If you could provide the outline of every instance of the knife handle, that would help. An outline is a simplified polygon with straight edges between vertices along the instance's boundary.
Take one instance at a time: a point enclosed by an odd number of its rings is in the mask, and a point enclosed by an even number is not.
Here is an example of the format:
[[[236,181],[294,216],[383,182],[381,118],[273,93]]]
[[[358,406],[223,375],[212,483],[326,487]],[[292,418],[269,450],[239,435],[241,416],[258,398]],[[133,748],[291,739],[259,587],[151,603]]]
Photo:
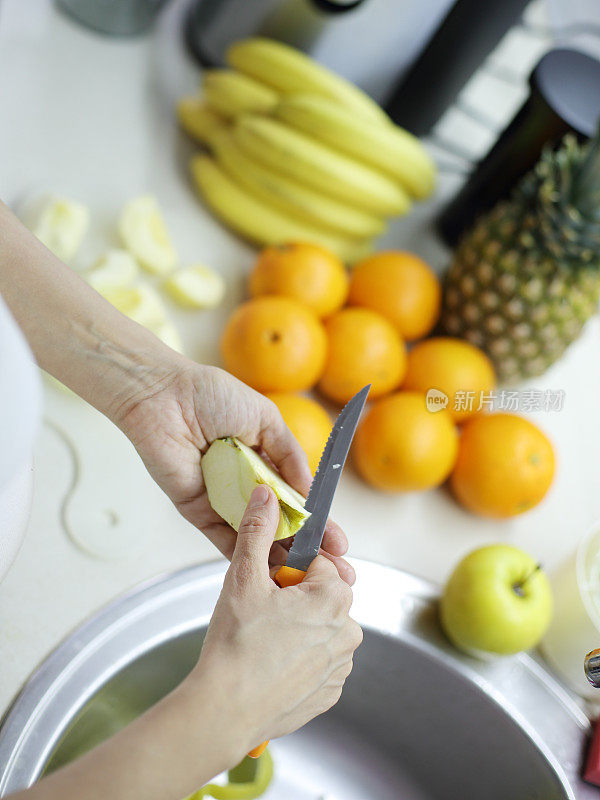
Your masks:
[[[274,580],[281,588],[285,588],[291,586],[301,583],[306,575],[305,571],[283,565],[279,569],[275,575]]]
[[[274,578],[275,582],[282,588],[296,585],[302,582],[307,572],[283,565],[279,569]],[[266,748],[269,742],[266,741],[261,744],[250,751],[247,755],[251,758],[259,758]]]

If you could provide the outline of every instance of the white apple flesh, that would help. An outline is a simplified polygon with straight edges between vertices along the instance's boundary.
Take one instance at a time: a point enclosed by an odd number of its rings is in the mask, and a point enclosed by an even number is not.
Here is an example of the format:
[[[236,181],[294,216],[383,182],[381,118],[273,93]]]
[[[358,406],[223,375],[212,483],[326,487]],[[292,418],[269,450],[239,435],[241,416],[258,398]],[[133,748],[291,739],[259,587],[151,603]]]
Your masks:
[[[215,271],[203,265],[197,265],[179,269],[168,278],[164,286],[174,300],[185,308],[207,309],[217,307],[223,300],[225,293],[225,283],[222,277]]]
[[[115,248],[108,251],[101,257],[91,271],[85,276],[89,284],[97,291],[102,294],[112,291],[132,287],[139,274],[139,269],[136,259],[127,251]]]
[[[118,224],[119,232],[124,246],[139,262],[146,270],[155,275],[164,275],[169,273],[175,268],[177,261],[177,254],[174,248],[167,228],[156,199],[152,196],[141,196],[129,201],[122,212]]]
[[[521,550],[508,545],[492,545],[474,550],[460,562],[448,580],[441,600],[440,609],[442,626],[452,642],[460,649],[476,656],[487,654],[508,655],[535,647],[543,636],[550,622],[552,613],[552,595],[549,581],[535,560]]]
[[[304,498],[284,481],[255,451],[233,437],[227,437],[213,442],[201,460],[201,467],[211,507],[237,532],[252,492],[257,485],[265,484],[271,487],[279,500],[280,514],[275,539],[283,539],[294,535],[310,515],[304,508]]]
[[[81,203],[58,196],[49,196],[38,200],[30,206],[29,210],[25,212],[26,223],[35,236],[41,241],[59,258],[67,263],[73,259],[80,247],[89,227],[90,219],[89,209]]]

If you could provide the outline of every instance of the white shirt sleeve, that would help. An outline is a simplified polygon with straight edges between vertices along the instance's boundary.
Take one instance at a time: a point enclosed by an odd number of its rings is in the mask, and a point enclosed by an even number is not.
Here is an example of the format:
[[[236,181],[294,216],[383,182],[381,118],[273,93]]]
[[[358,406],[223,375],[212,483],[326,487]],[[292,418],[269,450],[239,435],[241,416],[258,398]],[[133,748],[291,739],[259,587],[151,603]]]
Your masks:
[[[41,414],[41,393],[39,373],[30,350],[21,332],[0,295],[0,581],[16,555],[26,527],[31,499],[32,483],[31,468],[32,452]]]

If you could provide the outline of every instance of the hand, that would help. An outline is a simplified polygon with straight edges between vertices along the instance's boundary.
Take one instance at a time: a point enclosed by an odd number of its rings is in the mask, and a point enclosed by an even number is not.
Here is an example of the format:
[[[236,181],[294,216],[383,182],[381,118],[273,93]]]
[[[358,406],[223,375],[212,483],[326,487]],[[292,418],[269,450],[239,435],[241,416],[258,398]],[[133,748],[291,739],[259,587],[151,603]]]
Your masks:
[[[305,454],[285,424],[276,406],[268,399],[220,369],[201,365],[174,354],[165,357],[164,366],[154,367],[152,387],[144,389],[142,394],[122,402],[118,410],[112,413],[112,418],[132,441],[151,475],[171,499],[181,514],[204,533],[228,559],[232,557],[236,541],[236,532],[210,507],[200,468],[200,456],[216,438],[235,435],[248,445],[263,451],[288,483],[306,496],[312,479]],[[340,527],[330,521],[325,532],[321,553],[335,563],[341,577],[350,585],[355,581],[354,569],[340,557],[347,551],[347,540]],[[270,564],[284,564],[287,552],[282,544],[276,542],[271,549]]]
[[[235,719],[226,722],[243,753],[265,740],[290,733],[334,705],[351,670],[353,653],[362,641],[362,630],[349,616],[353,592],[340,578],[335,568],[326,558],[319,556],[312,562],[303,583],[282,590],[270,579],[268,557],[278,519],[278,504],[272,489],[261,485],[253,492],[240,528],[233,557],[207,633],[198,665],[187,678],[183,688],[192,698],[196,688],[202,696],[207,685],[214,685],[223,695],[223,705],[235,711]]]

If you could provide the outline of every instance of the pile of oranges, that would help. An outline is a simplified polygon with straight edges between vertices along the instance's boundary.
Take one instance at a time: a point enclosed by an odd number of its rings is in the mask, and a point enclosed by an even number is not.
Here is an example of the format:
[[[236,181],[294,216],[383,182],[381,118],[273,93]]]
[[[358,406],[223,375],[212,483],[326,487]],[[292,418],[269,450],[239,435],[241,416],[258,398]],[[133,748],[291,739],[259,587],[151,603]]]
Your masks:
[[[226,325],[221,342],[225,368],[252,387],[270,396],[304,449],[314,472],[331,426],[329,415],[317,401],[298,394],[314,388],[328,400],[339,405],[345,403],[366,384],[371,383],[370,404],[357,432],[353,450],[355,466],[366,482],[383,491],[410,491],[434,488],[448,479],[456,499],[472,511],[499,518],[520,513],[540,502],[551,484],[554,470],[553,448],[542,432],[526,419],[509,414],[481,414],[477,401],[493,392],[496,380],[490,360],[478,349],[465,341],[446,337],[427,338],[439,318],[441,289],[437,276],[425,262],[411,253],[396,251],[375,253],[356,264],[350,275],[336,255],[314,244],[298,243],[266,248],[260,253],[249,278],[250,299],[235,310]],[[466,396],[476,399],[471,405],[462,402]],[[439,405],[427,402],[432,392]]]

